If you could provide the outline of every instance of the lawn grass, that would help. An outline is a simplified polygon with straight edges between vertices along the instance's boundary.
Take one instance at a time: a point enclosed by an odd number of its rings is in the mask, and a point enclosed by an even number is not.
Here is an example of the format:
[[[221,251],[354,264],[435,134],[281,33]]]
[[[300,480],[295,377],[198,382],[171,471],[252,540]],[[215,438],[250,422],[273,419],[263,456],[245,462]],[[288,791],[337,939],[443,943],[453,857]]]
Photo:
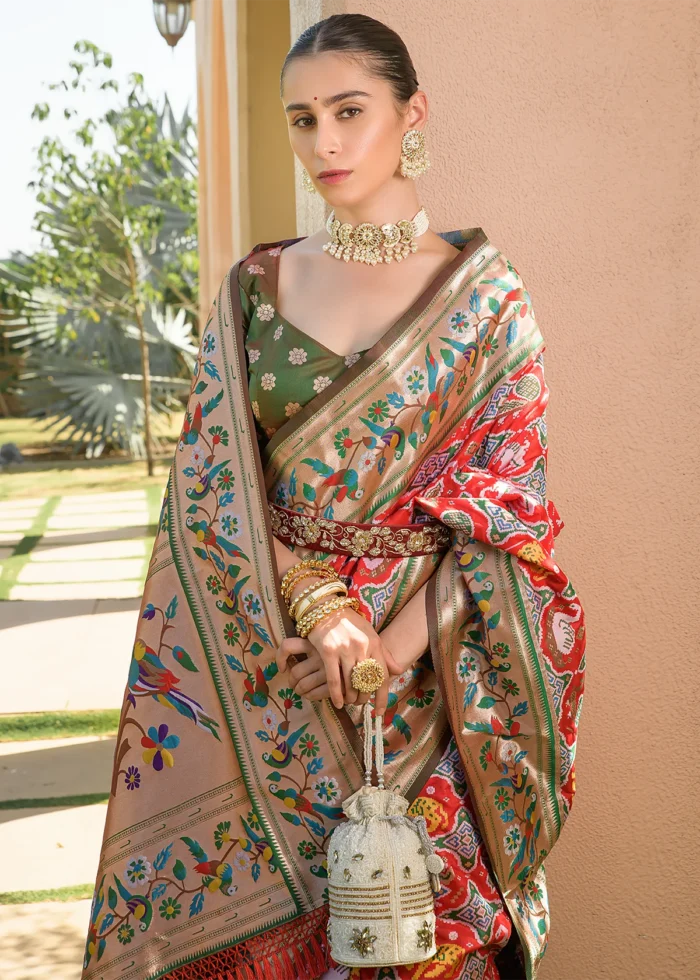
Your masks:
[[[89,883],[44,890],[5,892],[0,892],[0,905],[36,903],[36,902],[53,901],[61,902],[85,899],[92,899],[94,890],[94,883]]]
[[[24,418],[5,418],[0,420],[0,443],[13,442],[22,450],[27,448],[47,445],[50,441],[50,434],[42,432],[39,424],[35,420]]]
[[[117,708],[90,711],[41,712],[24,714],[0,715],[0,742],[5,742],[89,735],[108,735],[117,734],[120,712]]]
[[[58,797],[24,798],[16,799],[0,800],[0,810],[13,810],[47,808],[62,808],[86,806],[109,801],[110,793],[102,793],[82,794],[78,795]]]

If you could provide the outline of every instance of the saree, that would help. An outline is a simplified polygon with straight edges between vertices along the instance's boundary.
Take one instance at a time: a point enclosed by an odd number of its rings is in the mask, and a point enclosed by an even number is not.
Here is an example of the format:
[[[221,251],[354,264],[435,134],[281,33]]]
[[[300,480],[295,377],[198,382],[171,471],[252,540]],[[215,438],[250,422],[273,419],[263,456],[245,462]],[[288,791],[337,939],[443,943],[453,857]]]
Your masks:
[[[545,347],[523,278],[479,227],[443,234],[460,252],[381,339],[262,441],[250,400],[239,270],[259,253],[300,239],[257,245],[224,276],[202,336],[180,437],[172,462],[145,584],[116,743],[111,791],[85,950],[82,980],[200,977],[210,980],[312,980],[332,963],[324,933],[327,914],[327,840],[343,814],[339,803],[363,784],[359,709],[299,698],[274,661],[281,639],[296,634],[280,590],[272,535],[300,554],[312,551],[335,567],[379,633],[425,583],[430,649],[418,668],[407,673],[384,718],[385,783],[412,798],[412,809],[439,825],[439,801],[417,794],[453,742],[490,866],[520,942],[527,980],[535,977],[549,940],[550,920],[544,864],[571,810],[575,789],[575,755],[585,669],[585,620],[579,596],[554,557],[553,543],[564,524],[546,492]],[[416,977],[459,977],[449,941]],[[452,899],[449,864],[442,889]]]

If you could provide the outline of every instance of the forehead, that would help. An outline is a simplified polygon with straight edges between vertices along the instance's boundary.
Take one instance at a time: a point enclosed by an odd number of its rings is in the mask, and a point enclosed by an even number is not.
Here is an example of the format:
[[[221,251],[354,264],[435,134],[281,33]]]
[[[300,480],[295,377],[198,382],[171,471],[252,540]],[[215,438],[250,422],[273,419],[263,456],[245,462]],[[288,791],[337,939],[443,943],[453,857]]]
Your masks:
[[[383,87],[388,88],[387,83],[368,74],[361,61],[361,55],[351,55],[332,52],[325,52],[295,59],[290,62],[285,72],[282,94],[284,103],[304,101],[322,105],[321,101],[344,91],[363,91],[370,96],[379,97]]]

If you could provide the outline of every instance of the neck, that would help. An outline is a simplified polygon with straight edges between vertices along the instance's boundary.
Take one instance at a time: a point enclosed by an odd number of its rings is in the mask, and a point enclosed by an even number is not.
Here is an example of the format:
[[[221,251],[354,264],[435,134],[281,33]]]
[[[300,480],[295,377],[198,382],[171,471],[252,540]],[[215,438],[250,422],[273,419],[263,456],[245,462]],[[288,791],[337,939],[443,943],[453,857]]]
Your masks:
[[[326,202],[335,210],[335,218],[342,223],[348,223],[354,226],[364,222],[380,225],[387,223],[395,223],[403,219],[411,219],[421,207],[414,181],[407,178],[402,178],[400,183],[393,181],[383,186],[370,196],[355,204],[334,204],[332,198]]]

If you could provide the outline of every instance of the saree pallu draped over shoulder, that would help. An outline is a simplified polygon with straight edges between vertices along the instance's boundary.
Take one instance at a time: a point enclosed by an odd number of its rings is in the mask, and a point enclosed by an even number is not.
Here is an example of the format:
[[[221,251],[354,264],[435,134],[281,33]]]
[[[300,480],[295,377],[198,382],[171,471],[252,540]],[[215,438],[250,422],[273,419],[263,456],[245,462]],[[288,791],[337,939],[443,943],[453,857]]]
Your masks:
[[[573,805],[576,740],[584,686],[585,626],[581,600],[554,556],[553,542],[564,523],[547,497],[544,346],[527,289],[515,268],[478,228],[444,234],[461,251],[379,342],[280,427],[261,449],[247,388],[246,327],[238,286],[239,268],[276,243],[257,246],[225,275],[203,333],[178,448],[174,454],[144,592],[117,739],[111,795],[84,959],[83,980],[154,980],[160,976],[268,980],[319,976],[330,962],[325,933],[328,877],[327,840],[342,815],[340,803],[363,784],[358,710],[302,700],[274,662],[281,639],[296,634],[280,592],[272,535],[294,548],[312,549],[335,566],[379,632],[426,582],[430,651],[425,666],[390,703],[384,722],[386,783],[414,799],[453,734],[495,878],[522,945],[527,979],[535,978],[551,929],[544,865]]]

